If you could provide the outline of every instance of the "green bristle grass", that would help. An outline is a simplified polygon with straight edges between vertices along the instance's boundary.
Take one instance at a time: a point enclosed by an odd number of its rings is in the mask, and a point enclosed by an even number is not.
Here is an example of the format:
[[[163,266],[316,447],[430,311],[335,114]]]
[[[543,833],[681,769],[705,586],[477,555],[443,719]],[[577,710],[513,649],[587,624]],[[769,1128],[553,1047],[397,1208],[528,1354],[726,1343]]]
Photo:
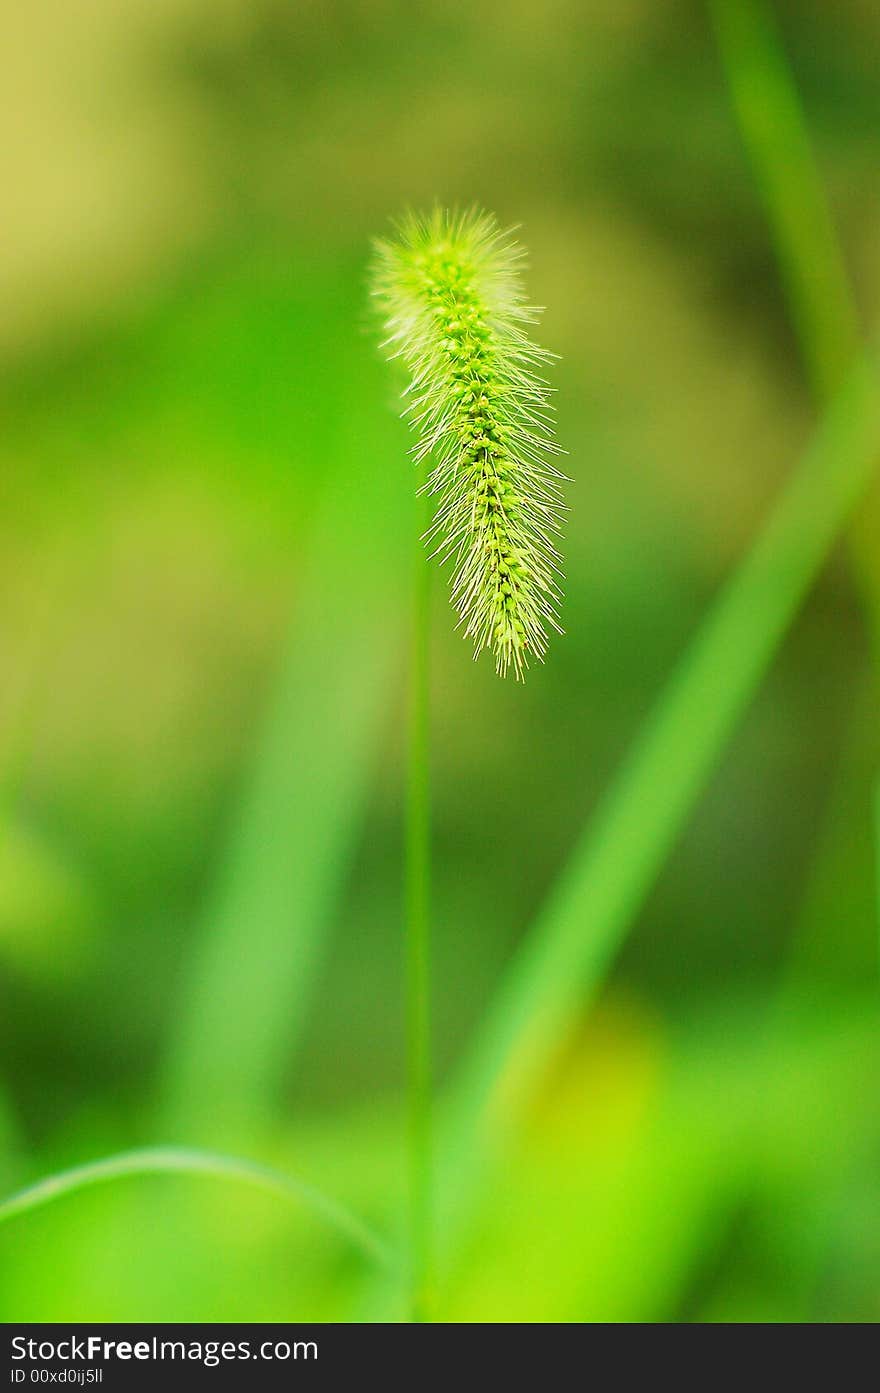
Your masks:
[[[552,437],[549,388],[538,371],[554,356],[533,343],[526,332],[539,313],[527,304],[521,277],[524,253],[510,232],[500,231],[494,217],[476,209],[454,215],[438,209],[425,217],[410,215],[398,226],[396,239],[376,242],[371,289],[381,309],[387,336],[383,346],[389,357],[401,359],[410,376],[406,412],[419,435],[413,452],[417,461],[432,457],[427,489],[437,502],[428,536],[440,561],[452,563],[451,598],[466,636],[473,641],[476,656],[486,647],[494,652],[498,673],[522,677],[531,657],[544,658],[549,630],[559,631],[560,558],[554,542],[563,510],[562,475],[551,459],[560,452]]]

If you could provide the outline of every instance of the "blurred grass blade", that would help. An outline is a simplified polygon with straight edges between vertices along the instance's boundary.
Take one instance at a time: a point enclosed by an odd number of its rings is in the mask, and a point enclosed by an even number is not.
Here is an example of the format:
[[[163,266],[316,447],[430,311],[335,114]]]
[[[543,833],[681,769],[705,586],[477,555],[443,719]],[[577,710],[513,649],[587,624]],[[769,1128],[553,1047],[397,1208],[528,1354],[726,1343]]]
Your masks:
[[[740,128],[762,193],[799,340],[818,399],[825,400],[835,391],[859,350],[858,319],[829,206],[811,146],[808,130],[774,17],[765,0],[710,0],[710,9]]]
[[[223,1137],[256,1127],[274,1104],[284,1063],[301,1031],[310,993],[363,808],[379,715],[391,666],[387,643],[373,630],[338,635],[339,650],[297,624],[227,859],[205,915],[170,1069],[167,1126],[179,1135]]]
[[[832,989],[861,991],[877,974],[877,904],[873,799],[880,742],[877,717],[877,684],[867,669],[862,683],[853,684],[848,694],[846,725],[826,795],[823,815],[807,871],[799,911],[791,933],[776,996],[775,1010],[784,1014],[806,998],[823,999]]]
[[[782,637],[849,512],[869,482],[880,445],[880,397],[876,362],[860,360],[753,548],[725,588],[679,666],[507,972],[455,1080],[450,1094],[441,1193],[445,1221],[454,1216],[489,1149],[497,1142],[591,994],[595,993],[745,708],[754,693]]]
[[[382,1240],[346,1209],[306,1183],[254,1162],[209,1152],[183,1148],[157,1147],[129,1151],[65,1170],[25,1188],[0,1201],[0,1223],[88,1187],[128,1177],[160,1174],[191,1175],[236,1182],[265,1191],[308,1211],[350,1241],[371,1261],[390,1267],[391,1258]]]
[[[826,405],[859,351],[860,333],[857,310],[822,179],[812,148],[808,126],[769,0],[709,0],[716,35],[743,141],[759,184],[793,321],[817,401]],[[877,546],[880,524],[880,494],[876,487],[851,528],[854,567],[873,632],[873,647],[880,652],[880,553]],[[825,844],[844,846],[850,841],[849,828],[835,825],[841,809],[833,806]],[[808,897],[798,939],[800,946],[811,936],[820,941],[808,919],[813,898]]]
[[[211,896],[189,972],[166,1070],[160,1129],[175,1139],[223,1145],[255,1137],[277,1104],[285,1067],[301,1032],[364,809],[379,730],[399,650],[399,596],[394,588],[406,531],[401,522],[406,476],[362,461],[372,450],[362,428],[324,501],[310,563],[300,588],[289,646],[230,847]]]
[[[716,36],[741,134],[760,189],[792,318],[816,400],[826,407],[860,351],[862,338],[857,309],[820,171],[811,146],[809,131],[775,18],[767,0],[709,0]],[[877,644],[880,633],[880,554],[877,543],[880,520],[880,488],[875,488],[853,522],[851,539],[856,573]]]

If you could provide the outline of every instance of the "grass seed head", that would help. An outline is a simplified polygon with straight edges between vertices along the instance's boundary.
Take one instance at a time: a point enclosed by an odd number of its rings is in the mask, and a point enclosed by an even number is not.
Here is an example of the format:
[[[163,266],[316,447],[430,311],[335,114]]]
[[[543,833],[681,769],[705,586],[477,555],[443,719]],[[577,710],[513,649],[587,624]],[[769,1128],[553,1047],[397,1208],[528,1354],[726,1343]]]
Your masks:
[[[406,411],[417,433],[415,459],[432,458],[427,488],[437,501],[428,537],[441,561],[451,563],[451,600],[477,655],[484,647],[493,650],[498,674],[512,673],[521,678],[531,656],[543,659],[549,629],[558,629],[560,559],[554,543],[563,510],[561,487],[564,477],[551,461],[560,452],[553,441],[548,386],[539,372],[553,356],[533,343],[527,333],[539,313],[527,305],[521,275],[524,252],[509,232],[500,231],[494,217],[476,209],[456,215],[437,209],[426,217],[410,215],[398,226],[396,238],[376,242],[371,287],[385,323],[387,356],[401,359],[410,379],[405,393]]]

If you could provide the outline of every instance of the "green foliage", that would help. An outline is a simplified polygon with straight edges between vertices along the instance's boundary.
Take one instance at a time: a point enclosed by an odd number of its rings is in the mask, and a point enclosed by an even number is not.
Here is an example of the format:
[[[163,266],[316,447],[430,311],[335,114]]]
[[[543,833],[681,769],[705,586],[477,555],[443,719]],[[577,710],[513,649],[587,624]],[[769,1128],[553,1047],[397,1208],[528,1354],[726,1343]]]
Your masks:
[[[425,218],[410,216],[400,225],[398,240],[377,242],[372,289],[380,307],[388,336],[384,346],[390,357],[400,356],[410,376],[408,413],[418,433],[415,458],[434,457],[428,488],[438,501],[429,537],[437,540],[437,556],[452,563],[451,600],[476,651],[491,647],[500,675],[511,669],[521,678],[530,656],[544,658],[548,627],[558,630],[559,557],[553,542],[562,509],[561,475],[548,458],[559,451],[550,434],[548,388],[536,372],[552,357],[529,340],[526,330],[538,316],[526,303],[519,272],[524,253],[509,233],[500,232],[494,218],[477,210],[455,215],[437,209]]]
[[[499,682],[432,623],[433,959],[442,1266],[434,1261],[437,1319],[872,1321],[880,1314],[875,883],[867,810],[877,762],[876,692],[857,600],[840,557],[791,620],[867,471],[875,371],[868,369],[787,486],[782,479],[813,427],[787,314],[823,413],[858,355],[858,324],[876,314],[876,52],[880,15],[866,5],[786,7],[769,0],[711,0],[735,111],[712,50],[706,7],[527,2],[504,25],[486,0],[440,14],[413,7],[257,7],[242,32],[186,20],[172,0],[147,37],[71,6],[50,49],[26,6],[14,11],[13,66],[31,42],[43,84],[13,87],[17,200],[4,251],[0,688],[0,1033],[0,1196],[12,1194],[18,1217],[0,1225],[0,1314],[8,1320],[395,1320],[406,1314],[401,884],[402,691],[400,649],[414,503],[426,531],[442,494],[413,496],[401,423],[383,402],[382,367],[361,333],[363,246],[380,219],[407,199],[464,207],[475,196],[531,229],[577,476],[565,549],[567,640],[524,692]],[[246,1152],[313,1181],[392,1239],[401,1261],[378,1274],[318,1204],[227,1172],[225,1160],[172,1150],[127,1151],[153,1138]],[[877,600],[878,531],[865,506],[860,579]],[[748,543],[777,493],[780,509],[756,553]]]

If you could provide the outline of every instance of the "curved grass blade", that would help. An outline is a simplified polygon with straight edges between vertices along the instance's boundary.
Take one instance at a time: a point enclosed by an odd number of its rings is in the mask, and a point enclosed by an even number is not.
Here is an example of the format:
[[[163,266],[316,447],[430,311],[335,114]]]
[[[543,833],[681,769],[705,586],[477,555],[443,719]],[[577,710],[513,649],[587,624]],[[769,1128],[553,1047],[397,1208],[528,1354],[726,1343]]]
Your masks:
[[[308,1211],[359,1249],[364,1256],[386,1268],[392,1267],[392,1258],[383,1241],[359,1219],[338,1203],[306,1183],[258,1163],[210,1152],[185,1148],[155,1147],[129,1151],[71,1168],[37,1182],[0,1201],[0,1223],[88,1187],[132,1176],[163,1174],[188,1174],[240,1183],[262,1190]]]
[[[454,1081],[449,1099],[438,1189],[442,1211],[438,1229],[449,1234],[484,1165],[584,1005],[595,994],[653,882],[694,807],[735,726],[755,692],[787,628],[851,510],[871,479],[880,448],[880,381],[874,358],[858,363],[753,548],[729,582],[680,663],[597,814],[591,818],[567,866],[511,964]]]

